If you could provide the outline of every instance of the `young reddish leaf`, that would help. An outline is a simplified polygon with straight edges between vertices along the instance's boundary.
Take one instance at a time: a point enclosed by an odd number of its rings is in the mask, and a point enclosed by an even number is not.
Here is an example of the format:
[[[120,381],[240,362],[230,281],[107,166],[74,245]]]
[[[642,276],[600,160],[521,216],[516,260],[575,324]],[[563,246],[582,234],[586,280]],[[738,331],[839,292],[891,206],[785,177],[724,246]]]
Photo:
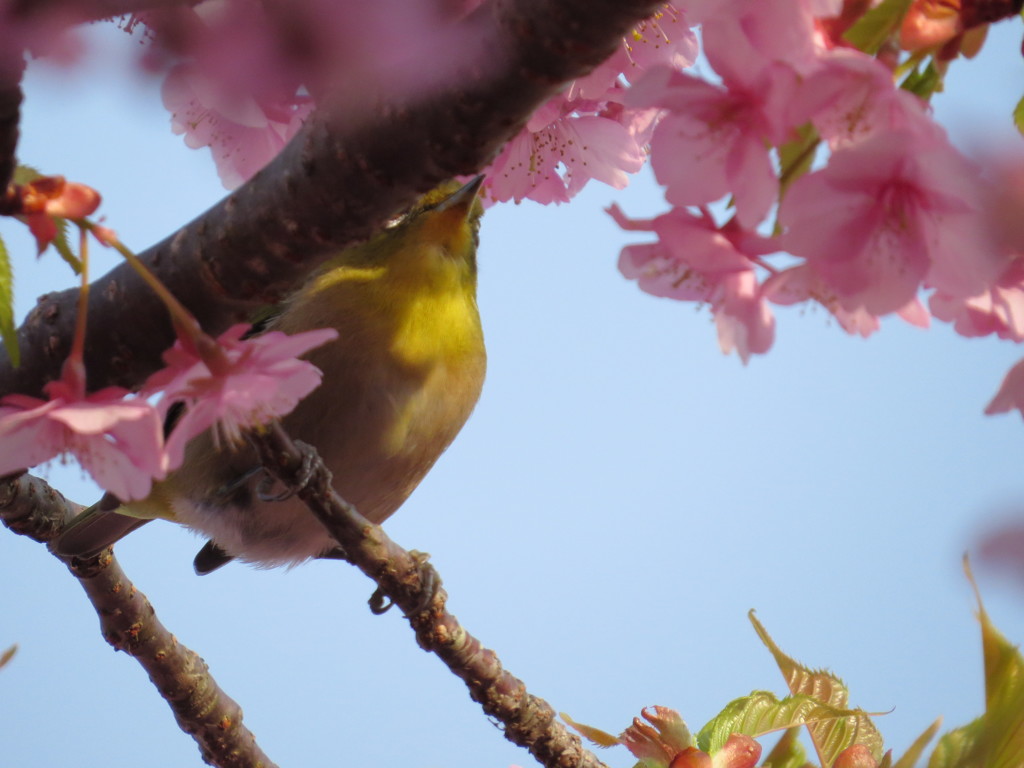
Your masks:
[[[19,647],[15,644],[10,647],[4,651],[0,656],[0,668],[4,667],[13,657]]]
[[[781,651],[751,611],[749,617],[762,641],[773,655],[792,693],[810,696],[823,703],[848,712],[849,718],[842,720],[830,720],[809,724],[808,729],[822,765],[831,766],[840,752],[853,744],[863,744],[869,749],[876,760],[881,758],[883,747],[882,737],[868,715],[861,710],[847,710],[848,690],[839,678],[827,671],[810,669],[798,663]]]
[[[598,746],[607,748],[621,743],[617,737],[600,729],[576,722],[569,716],[562,711],[559,715],[565,722],[587,739]]]
[[[13,364],[17,367],[20,361],[20,356],[14,319],[14,304],[13,273],[7,249],[2,239],[0,239],[0,337]]]

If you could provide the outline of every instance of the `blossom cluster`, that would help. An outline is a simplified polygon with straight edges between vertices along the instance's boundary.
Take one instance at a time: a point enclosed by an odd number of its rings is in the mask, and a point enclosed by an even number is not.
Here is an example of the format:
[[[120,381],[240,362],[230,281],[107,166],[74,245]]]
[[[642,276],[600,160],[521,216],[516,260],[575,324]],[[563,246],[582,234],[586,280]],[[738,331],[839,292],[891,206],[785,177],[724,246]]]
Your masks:
[[[231,441],[241,439],[241,432],[287,413],[320,383],[321,372],[311,364],[295,357],[338,336],[334,329],[322,329],[289,336],[274,331],[248,339],[241,338],[249,326],[235,325],[215,341],[202,336],[206,344],[181,339],[163,356],[168,366],[152,375],[138,394],[117,386],[86,393],[84,365],[73,356],[65,363],[61,378],[45,385],[46,400],[15,393],[0,400],[0,477],[59,457],[73,456],[98,484],[124,502],[148,497],[152,485],[182,464],[186,441],[212,427]],[[185,406],[166,437],[164,427],[171,405]]]
[[[993,334],[1019,342],[1024,339],[1024,239],[1013,210],[1022,199],[1021,172],[994,179],[952,144],[917,91],[930,95],[919,79],[906,78],[899,87],[891,45],[875,56],[858,49],[843,36],[855,19],[848,18],[854,3],[823,0],[681,0],[673,5],[701,30],[704,55],[717,80],[666,63],[652,67],[622,96],[625,109],[659,109],[650,138],[650,161],[672,209],[652,219],[629,219],[616,205],[608,210],[622,228],[654,233],[655,242],[627,246],[620,255],[620,272],[654,295],[709,305],[723,352],[736,351],[744,361],[771,348],[776,330],[772,306],[812,302],[825,307],[847,333],[868,336],[879,328],[879,318],[892,313],[917,326],[928,326],[931,316],[950,322],[965,336]],[[963,25],[930,26],[917,2],[890,36],[911,49],[932,45],[932,53],[963,38]],[[1011,372],[988,411],[1024,408],[1024,364]],[[726,199],[729,205],[717,220],[709,207]],[[921,290],[931,290],[927,308],[920,298]]]

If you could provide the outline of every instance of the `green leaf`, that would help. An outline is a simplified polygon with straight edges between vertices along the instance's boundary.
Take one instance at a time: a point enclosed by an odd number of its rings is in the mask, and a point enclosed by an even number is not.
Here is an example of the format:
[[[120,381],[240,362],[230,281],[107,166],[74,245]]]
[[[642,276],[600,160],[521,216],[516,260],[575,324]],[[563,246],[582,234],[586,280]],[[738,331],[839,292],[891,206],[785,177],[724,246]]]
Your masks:
[[[1,653],[0,654],[0,668],[6,665],[12,658],[15,654],[18,648],[16,644],[10,647]]]
[[[822,765],[830,766],[841,751],[854,743],[864,744],[879,761],[883,751],[882,737],[868,715],[861,710],[847,710],[848,690],[838,677],[824,670],[813,670],[802,665],[781,651],[751,611],[749,617],[762,641],[773,655],[785,679],[791,693],[809,696],[822,703],[852,713],[849,722],[826,721],[807,725],[810,735]]]
[[[806,752],[798,739],[801,725],[786,730],[762,762],[763,768],[800,768],[806,764]]]
[[[13,272],[7,249],[2,239],[0,239],[0,337],[11,361],[16,368],[20,363],[20,356],[14,318],[14,303]]]
[[[778,151],[780,164],[780,202],[789,186],[798,178],[803,175],[811,168],[820,138],[812,124],[808,122],[796,130],[797,138],[780,146]]]
[[[929,100],[935,92],[941,90],[943,83],[943,78],[941,74],[930,59],[923,71],[916,68],[907,75],[900,85],[901,88],[915,94],[925,100]]]
[[[986,711],[983,717],[984,725],[983,744],[987,766],[994,768],[1020,768],[1024,763],[1024,661],[1017,647],[1009,643],[991,622],[978,594],[978,617],[981,624],[985,673]]]
[[[953,768],[980,765],[976,760],[975,754],[978,750],[978,743],[984,727],[983,718],[978,718],[973,722],[945,734],[941,737],[929,759],[928,768]]]
[[[18,165],[15,170],[12,176],[12,181],[17,184],[27,184],[39,178],[43,175],[38,170],[33,167],[24,165]]]
[[[1015,107],[1012,114],[1014,125],[1021,134],[1024,135],[1024,97],[1022,97]]]
[[[923,753],[926,746],[934,737],[941,725],[942,719],[938,718],[929,728],[916,739],[907,751],[895,764],[892,768],[914,768]]]
[[[844,39],[863,52],[873,55],[877,53],[886,40],[898,30],[913,0],[884,0],[880,4],[868,11],[843,34]]]
[[[1024,659],[1017,647],[1008,642],[990,621],[965,557],[964,567],[978,601],[978,618],[981,625],[985,678],[986,709],[983,715],[971,723],[944,735],[929,760],[929,768],[1020,768],[1024,763]]]
[[[858,723],[861,713],[829,705],[809,695],[799,694],[780,700],[771,692],[755,691],[750,695],[732,701],[698,733],[696,739],[698,748],[710,754],[717,752],[734,732],[756,738],[771,732],[803,725],[829,728],[828,753],[831,757],[826,764],[831,765],[836,755],[849,745],[857,742]]]

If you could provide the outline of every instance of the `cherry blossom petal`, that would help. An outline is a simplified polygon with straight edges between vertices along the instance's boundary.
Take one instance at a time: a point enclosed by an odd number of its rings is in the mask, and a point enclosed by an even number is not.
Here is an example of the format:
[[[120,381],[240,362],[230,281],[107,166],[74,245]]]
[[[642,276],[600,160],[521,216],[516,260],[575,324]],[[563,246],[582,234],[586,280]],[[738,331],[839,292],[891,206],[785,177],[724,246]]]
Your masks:
[[[775,319],[760,291],[753,271],[746,271],[729,275],[720,282],[712,310],[718,332],[719,345],[725,355],[735,350],[745,365],[752,354],[763,354],[771,348],[774,340]]]

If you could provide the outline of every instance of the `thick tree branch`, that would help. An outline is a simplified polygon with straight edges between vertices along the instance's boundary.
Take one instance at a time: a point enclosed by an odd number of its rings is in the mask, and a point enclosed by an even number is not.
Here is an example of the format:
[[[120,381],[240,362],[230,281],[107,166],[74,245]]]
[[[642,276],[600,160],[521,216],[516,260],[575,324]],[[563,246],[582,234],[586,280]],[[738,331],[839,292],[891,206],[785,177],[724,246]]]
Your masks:
[[[380,527],[369,522],[335,492],[329,471],[308,445],[298,448],[275,422],[265,433],[250,437],[268,471],[299,496],[344,549],[348,559],[379,586],[370,605],[378,610],[381,595],[405,612],[423,649],[435,654],[467,684],[471,697],[481,705],[485,713],[501,722],[506,739],[525,748],[546,768],[606,768],[581,742],[578,736],[561,725],[549,703],[527,692],[525,683],[504,670],[496,654],[465,630],[446,608],[446,596],[436,572],[421,553],[406,551],[388,537]]]
[[[181,729],[197,742],[204,761],[220,768],[276,768],[256,743],[254,735],[243,725],[241,707],[217,685],[204,661],[195,652],[181,644],[158,619],[149,601],[127,578],[110,550],[96,557],[82,560],[75,558],[64,562],[79,581],[98,614],[103,636],[110,645],[129,654],[143,667],[160,694],[170,706]],[[81,506],[70,502],[40,479],[26,475],[0,479],[0,520],[13,531],[43,543],[49,542],[59,535],[66,521],[82,510]]]
[[[446,61],[456,60],[452,82],[426,95],[390,99],[382,94],[320,110],[271,164],[228,198],[143,254],[147,263],[213,334],[246,317],[254,306],[281,298],[307,272],[339,248],[366,237],[419,194],[447,178],[481,169],[536,108],[569,79],[585,74],[610,54],[625,32],[661,4],[655,0],[492,0],[460,23],[459,36],[464,45],[448,45]],[[158,366],[160,352],[173,341],[169,321],[139,279],[124,264],[96,282],[90,297],[90,323],[86,354],[91,388],[112,383],[133,387]],[[14,370],[4,355],[0,360],[0,395],[16,391],[37,395],[46,381],[56,378],[70,345],[75,294],[68,291],[42,297],[18,333],[23,364]]]
[[[0,196],[2,196],[11,180],[16,164],[15,154],[19,135],[20,108],[22,101],[21,81],[25,65],[24,58],[20,52],[5,50],[0,50]]]

